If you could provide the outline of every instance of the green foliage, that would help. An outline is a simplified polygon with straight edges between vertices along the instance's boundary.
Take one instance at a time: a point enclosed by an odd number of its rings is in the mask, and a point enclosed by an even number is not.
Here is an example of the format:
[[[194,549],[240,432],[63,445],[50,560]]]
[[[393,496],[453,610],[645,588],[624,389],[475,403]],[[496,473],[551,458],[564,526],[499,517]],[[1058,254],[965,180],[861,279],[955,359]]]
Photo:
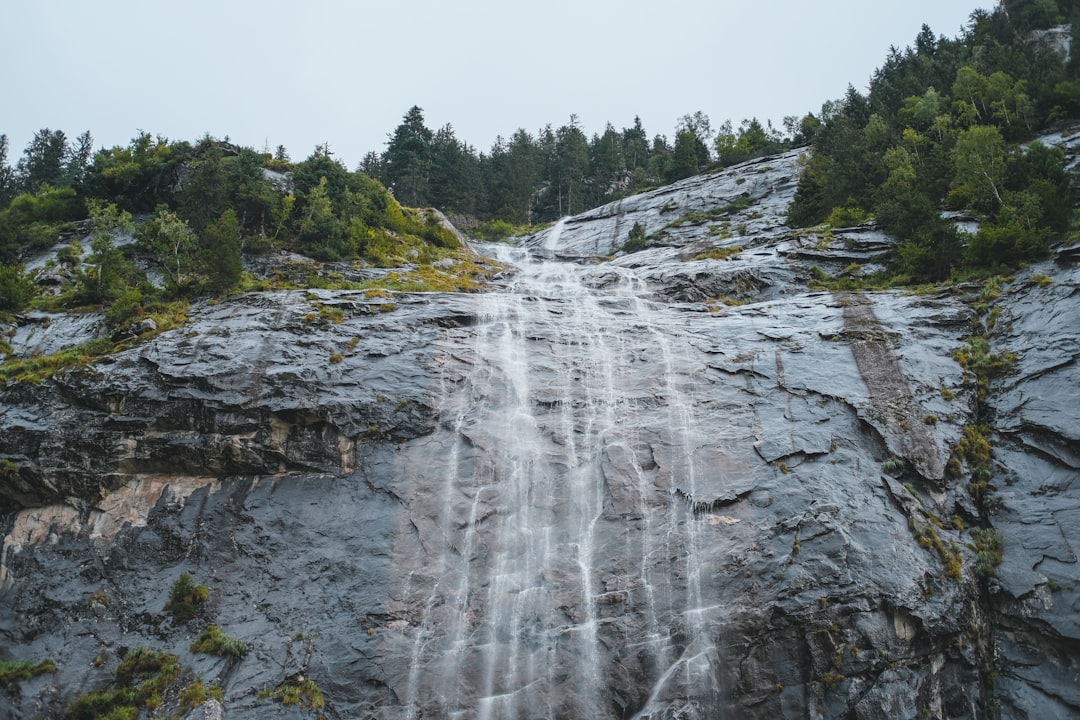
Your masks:
[[[738,255],[744,249],[740,246],[734,246],[730,247],[714,248],[697,254],[693,259],[698,260],[712,259],[717,260],[728,260]]]
[[[130,213],[119,209],[115,204],[92,201],[88,203],[92,232],[91,248],[92,253],[87,259],[89,269],[78,268],[76,274],[76,286],[72,293],[71,301],[77,304],[104,303],[119,297],[142,280],[142,275],[122,250],[114,244],[114,235],[120,233],[130,233],[133,227]]]
[[[15,382],[36,383],[48,378],[63,369],[86,364],[112,351],[114,347],[112,341],[106,338],[101,338],[48,355],[16,359],[8,358],[0,367],[0,387]]]
[[[46,659],[36,664],[25,661],[0,661],[0,687],[6,687],[20,681],[30,679],[41,674],[55,672],[56,668],[51,660]]]
[[[178,714],[182,716],[194,708],[201,706],[211,699],[214,699],[221,703],[223,699],[223,695],[221,687],[216,684],[206,688],[200,680],[196,680],[181,691],[179,701]]]
[[[236,213],[232,208],[228,208],[204,230],[199,239],[199,260],[207,288],[211,293],[218,294],[225,292],[239,281],[243,268],[242,262],[241,229]]]
[[[32,280],[24,271],[22,265],[0,265],[0,311],[6,310],[18,312],[28,305],[36,294],[36,289]]]
[[[168,287],[174,290],[182,289],[187,283],[194,259],[194,252],[197,246],[197,239],[186,221],[165,207],[159,207],[150,220],[140,225],[134,233],[141,247],[148,255],[154,264],[167,280]]]
[[[197,640],[189,646],[192,653],[202,653],[238,659],[247,653],[247,644],[243,641],[225,634],[216,625],[209,625],[202,632]]]
[[[955,269],[1007,267],[1044,255],[1049,243],[1068,228],[1073,199],[1059,153],[1032,142],[1022,152],[1017,144],[1049,124],[1080,117],[1080,104],[1069,100],[1071,78],[1059,55],[1043,51],[1017,29],[1033,22],[1028,12],[1007,12],[1001,6],[992,12],[976,11],[963,35],[955,39],[938,38],[926,26],[906,52],[893,49],[873,78],[868,97],[850,89],[842,101],[826,102],[788,219],[802,227],[819,223],[836,207],[872,208],[881,227],[901,241],[894,269],[909,282],[945,278]],[[949,208],[971,210],[983,216],[980,233],[971,240],[968,252],[938,217],[943,196]]]
[[[17,196],[0,214],[0,262],[12,263],[21,253],[45,249],[54,243],[59,232],[68,227],[70,222],[83,216],[85,209],[84,202],[71,187],[57,188],[42,185],[34,195],[28,193]]]
[[[156,138],[145,132],[140,132],[125,149],[118,146],[97,152],[87,173],[83,186],[88,196],[114,203],[122,210],[130,212],[147,212],[162,204],[172,205],[176,201],[175,188],[180,187],[186,160],[192,149],[187,142],[171,143],[160,135]]]
[[[973,528],[971,532],[976,553],[976,573],[983,577],[988,577],[993,575],[997,566],[1001,564],[1003,557],[1003,552],[1001,538],[993,528]]]
[[[264,691],[259,694],[259,699],[268,699],[280,702],[284,705],[297,705],[302,708],[318,710],[325,706],[325,699],[316,682],[310,678],[298,676],[286,680],[271,691]]]
[[[636,221],[630,231],[627,239],[622,248],[622,252],[631,253],[637,252],[646,248],[648,244],[644,228]]]
[[[388,186],[399,201],[414,207],[426,204],[429,187],[432,158],[432,148],[433,132],[424,125],[423,109],[414,105],[406,113],[401,124],[394,130],[382,159],[383,177]]]
[[[141,708],[151,712],[161,705],[163,698],[181,672],[177,656],[160,651],[137,647],[127,653],[116,670],[114,682],[108,688],[82,694],[67,709],[67,720],[102,720],[102,718],[136,720]]]
[[[495,219],[484,222],[472,231],[472,235],[482,240],[493,242],[501,242],[515,235],[519,234],[518,228],[508,222],[498,219]]]
[[[170,612],[178,623],[185,623],[194,618],[200,611],[208,596],[208,589],[205,585],[195,584],[187,573],[183,573],[174,584],[171,590],[169,599],[164,608],[165,612]]]

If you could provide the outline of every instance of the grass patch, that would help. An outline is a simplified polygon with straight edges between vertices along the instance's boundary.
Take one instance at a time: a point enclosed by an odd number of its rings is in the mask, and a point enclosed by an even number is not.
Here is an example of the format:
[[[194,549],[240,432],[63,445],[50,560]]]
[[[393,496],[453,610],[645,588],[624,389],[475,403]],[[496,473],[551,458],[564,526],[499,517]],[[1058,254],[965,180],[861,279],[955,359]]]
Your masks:
[[[973,528],[971,532],[973,540],[972,548],[976,553],[976,573],[983,577],[993,576],[997,566],[1001,564],[1003,558],[1002,543],[1001,538],[993,528],[985,527]]]
[[[41,674],[55,672],[56,668],[52,660],[46,659],[36,664],[25,661],[6,661],[0,662],[0,687],[6,687],[16,682],[30,679]]]
[[[247,653],[248,648],[245,642],[224,633],[215,625],[209,625],[202,632],[197,640],[190,645],[190,651],[194,653],[200,653],[239,659]]]
[[[732,246],[734,247],[715,248],[705,251],[694,256],[693,260],[697,261],[702,260],[728,260],[738,255],[744,249],[740,246]]]
[[[267,690],[259,693],[259,699],[267,699],[280,702],[284,705],[293,705],[314,710],[319,710],[325,706],[325,698],[314,680],[298,676],[284,681],[273,690]]]
[[[215,684],[206,689],[201,681],[197,680],[184,689],[181,693],[178,714],[182,716],[189,712],[193,708],[201,706],[211,699],[223,703],[223,693],[221,687]]]
[[[0,386],[18,382],[37,383],[49,378],[61,370],[88,364],[99,358],[112,352],[115,348],[114,342],[106,338],[99,338],[77,346],[60,351],[54,354],[23,358],[13,358],[10,354],[0,368]]]
[[[72,720],[135,720],[143,709],[152,714],[162,704],[163,696],[181,672],[177,656],[160,651],[137,647],[127,653],[115,672],[115,682],[105,689],[81,694],[68,708],[67,719]]]

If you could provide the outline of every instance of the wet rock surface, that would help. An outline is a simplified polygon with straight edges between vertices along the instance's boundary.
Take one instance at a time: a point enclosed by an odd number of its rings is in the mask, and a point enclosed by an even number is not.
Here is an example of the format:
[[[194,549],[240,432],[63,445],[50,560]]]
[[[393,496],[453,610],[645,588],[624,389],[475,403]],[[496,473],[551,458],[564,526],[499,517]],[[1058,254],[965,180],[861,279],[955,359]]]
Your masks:
[[[947,466],[967,427],[978,421],[975,389],[954,357],[976,321],[965,289],[933,295],[810,291],[811,266],[833,273],[878,262],[889,241],[872,227],[795,234],[782,221],[798,175],[798,152],[681,183],[584,214],[526,242],[533,253],[486,247],[522,268],[486,294],[400,295],[389,305],[356,292],[315,290],[251,294],[192,309],[187,325],[82,369],[2,391],[0,457],[6,459],[0,504],[0,660],[53,660],[58,668],[0,691],[0,716],[57,717],[81,693],[108,687],[125,652],[140,645],[175,653],[182,669],[176,688],[198,679],[222,687],[223,698],[184,717],[473,718],[760,718],[1073,717],[1080,711],[1076,516],[1080,462],[1076,317],[1080,317],[1080,276],[1067,262],[1034,265],[1003,288],[992,343],[996,351],[1016,355],[1015,372],[993,381],[988,398],[994,474],[985,506]],[[181,624],[162,608],[182,572],[208,587],[208,599],[194,620]],[[240,658],[192,653],[189,646],[209,623],[248,645]],[[1001,540],[1002,563],[985,578],[970,527],[991,526]],[[321,708],[275,702],[275,689],[308,680],[318,685]],[[635,221],[651,236],[649,249],[594,263],[621,247]],[[165,696],[161,711],[178,712],[177,691]]]

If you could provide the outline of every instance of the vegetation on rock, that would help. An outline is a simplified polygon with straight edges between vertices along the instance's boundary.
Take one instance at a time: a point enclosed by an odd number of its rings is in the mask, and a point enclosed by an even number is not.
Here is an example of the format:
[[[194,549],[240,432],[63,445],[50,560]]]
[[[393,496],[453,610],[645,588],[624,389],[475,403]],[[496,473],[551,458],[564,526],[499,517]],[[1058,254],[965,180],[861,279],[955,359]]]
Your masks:
[[[893,269],[903,281],[942,280],[957,272],[991,272],[1045,256],[1052,241],[1069,232],[1074,198],[1062,151],[1032,140],[1036,133],[1080,117],[1080,81],[1076,72],[1077,52],[1066,63],[1061,53],[1035,39],[1031,33],[1080,15],[1080,4],[1069,0],[1035,3],[1005,2],[992,11],[975,10],[966,31],[955,40],[936,36],[927,26],[905,52],[892,47],[883,66],[877,70],[865,95],[850,87],[843,100],[824,104],[789,218],[795,225],[846,223],[873,215],[882,228],[901,241],[893,259]],[[979,229],[965,241],[951,221],[942,217],[941,209],[968,212],[979,219]]]
[[[169,599],[163,609],[172,614],[178,623],[184,623],[194,618],[199,612],[208,597],[208,588],[201,584],[195,584],[187,573],[183,573],[173,585],[171,590]]]

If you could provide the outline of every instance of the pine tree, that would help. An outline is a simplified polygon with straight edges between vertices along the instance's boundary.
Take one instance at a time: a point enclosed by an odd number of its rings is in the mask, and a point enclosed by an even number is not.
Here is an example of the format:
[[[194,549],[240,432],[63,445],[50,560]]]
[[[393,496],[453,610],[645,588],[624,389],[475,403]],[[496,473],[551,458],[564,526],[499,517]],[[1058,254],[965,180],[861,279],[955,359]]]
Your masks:
[[[22,192],[35,193],[44,185],[59,186],[63,184],[65,173],[65,161],[68,156],[68,144],[65,134],[60,130],[55,131],[45,128],[36,132],[26,149],[16,168],[18,183]]]
[[[402,122],[390,137],[386,152],[382,155],[383,179],[401,204],[417,207],[427,205],[431,165],[431,145],[434,133],[424,125],[423,109],[414,105],[405,115]]]

